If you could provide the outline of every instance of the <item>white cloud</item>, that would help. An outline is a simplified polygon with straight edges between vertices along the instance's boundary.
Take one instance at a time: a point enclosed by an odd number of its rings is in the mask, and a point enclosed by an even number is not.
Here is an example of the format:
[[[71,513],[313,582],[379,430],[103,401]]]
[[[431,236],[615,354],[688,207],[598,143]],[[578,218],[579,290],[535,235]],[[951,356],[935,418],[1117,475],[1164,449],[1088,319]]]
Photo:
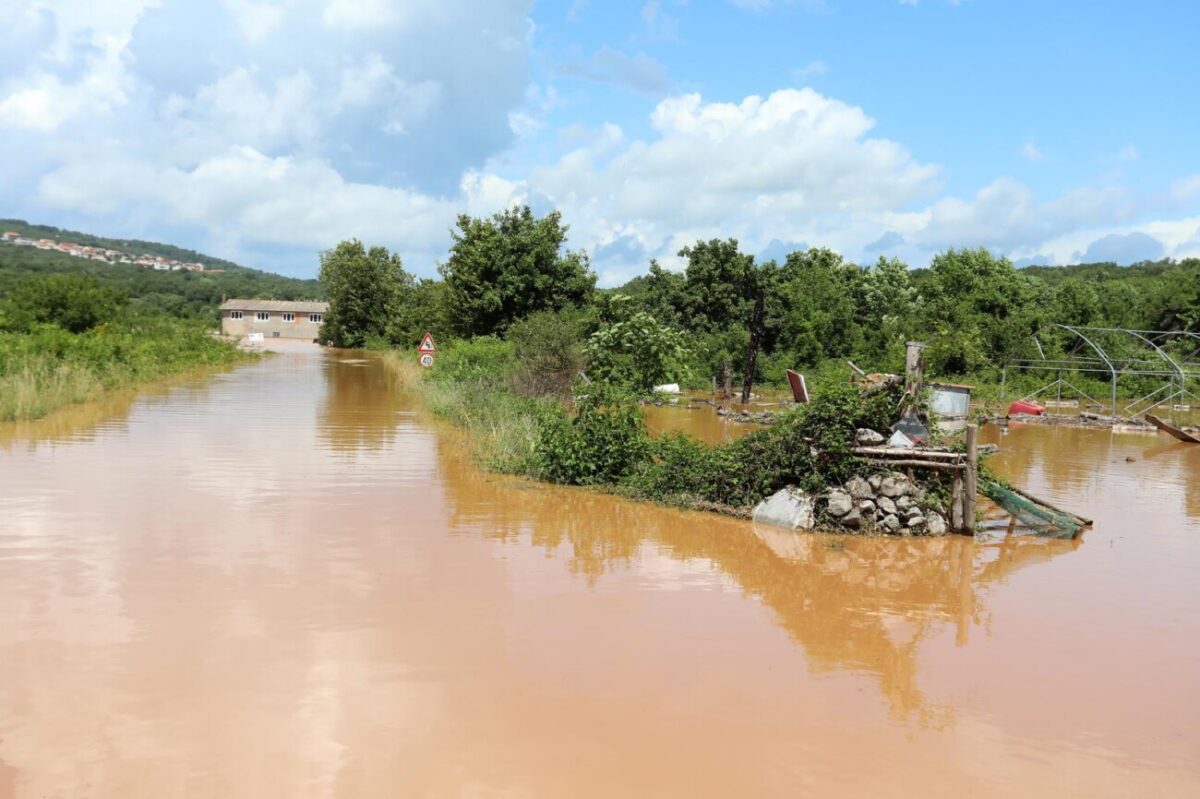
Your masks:
[[[1041,161],[1045,159],[1044,153],[1040,150],[1032,139],[1028,139],[1023,145],[1021,149],[1022,156],[1031,161]]]
[[[353,31],[392,26],[400,19],[397,4],[386,2],[386,0],[330,0],[322,14],[323,23],[332,28]]]
[[[257,43],[268,37],[282,24],[284,16],[283,8],[279,5],[268,2],[254,2],[254,0],[224,0],[244,36],[253,43]]]
[[[881,137],[866,110],[809,89],[788,89],[721,102],[693,94],[675,94],[663,67],[649,57],[603,49],[573,66],[578,77],[628,86],[658,97],[642,126],[625,122],[548,128],[561,105],[552,83],[535,87],[529,80],[531,34],[528,0],[420,0],[388,4],[342,0],[224,0],[222,4],[26,0],[11,17],[11,30],[33,49],[16,60],[0,54],[0,150],[19,155],[0,164],[10,195],[31,198],[13,210],[69,212],[104,220],[107,231],[140,219],[143,234],[165,229],[202,231],[205,241],[180,241],[191,246],[299,253],[294,262],[311,271],[316,251],[351,235],[398,249],[424,275],[445,253],[456,213],[485,215],[517,202],[561,209],[571,228],[571,246],[589,248],[606,284],[643,272],[650,256],[671,264],[679,247],[701,237],[736,236],[751,253],[781,241],[834,247],[852,258],[873,257],[881,247],[918,265],[946,246],[988,246],[1012,255],[1043,253],[1063,261],[1110,234],[1152,236],[1168,255],[1195,254],[1200,230],[1194,219],[1152,221],[1157,214],[1196,214],[1200,176],[1185,177],[1154,195],[1136,196],[1112,183],[1098,183],[1045,200],[1017,181],[1002,176],[961,197],[941,195],[941,166],[917,160],[902,143]],[[644,22],[659,24],[664,12],[652,2],[642,6]],[[178,58],[197,39],[206,42],[205,58]],[[812,61],[801,72],[820,75],[824,62]]]
[[[828,72],[828,66],[825,61],[818,59],[810,62],[803,67],[796,71],[796,75],[801,78],[823,75]]]

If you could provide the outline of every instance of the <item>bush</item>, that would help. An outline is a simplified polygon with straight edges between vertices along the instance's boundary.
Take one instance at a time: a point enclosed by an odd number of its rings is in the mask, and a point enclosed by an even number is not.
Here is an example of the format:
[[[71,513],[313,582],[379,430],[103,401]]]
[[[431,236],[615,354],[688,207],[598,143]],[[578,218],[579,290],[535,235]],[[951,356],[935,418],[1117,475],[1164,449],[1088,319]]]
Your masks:
[[[435,365],[430,371],[430,378],[438,382],[473,382],[501,388],[510,380],[516,371],[517,363],[511,343],[491,336],[485,336],[466,340],[456,340],[449,343],[438,355]]]
[[[614,391],[593,387],[592,392],[578,401],[576,415],[570,416],[558,406],[543,414],[532,470],[536,476],[552,482],[576,485],[615,484],[630,474],[649,456],[649,441],[640,408],[631,398]]]
[[[83,333],[115,318],[125,299],[119,293],[101,284],[94,278],[76,274],[55,274],[27,279],[17,285],[6,298],[0,316],[4,317],[7,330],[27,331],[36,324],[53,324],[71,333]]]
[[[506,337],[513,347],[518,366],[514,376],[514,389],[526,396],[567,396],[584,366],[584,333],[588,324],[585,312],[572,308],[557,312],[547,311],[539,312],[513,324],[509,329]]]
[[[589,360],[588,369],[591,378],[615,385],[627,386],[641,392],[649,392],[655,385],[673,380],[682,381],[686,373],[685,366],[688,355],[682,332],[661,323],[649,313],[643,311],[631,314],[617,321],[602,327],[589,338],[585,350]]]
[[[730,443],[710,445],[677,436],[656,441],[650,458],[628,482],[635,495],[658,500],[697,500],[731,506],[748,507],[784,487],[794,485],[816,492],[864,471],[864,462],[850,452],[857,427],[885,430],[892,422],[899,398],[897,391],[880,391],[862,395],[851,386],[831,386],[809,402],[784,415],[774,425]]]

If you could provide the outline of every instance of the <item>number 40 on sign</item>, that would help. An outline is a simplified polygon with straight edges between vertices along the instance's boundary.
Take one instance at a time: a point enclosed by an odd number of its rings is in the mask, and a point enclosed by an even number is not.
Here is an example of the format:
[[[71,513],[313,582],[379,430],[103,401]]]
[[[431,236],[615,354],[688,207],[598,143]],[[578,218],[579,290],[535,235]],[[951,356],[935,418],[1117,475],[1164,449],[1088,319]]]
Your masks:
[[[418,348],[420,366],[427,368],[432,367],[434,363],[434,354],[437,350],[432,334],[427,331],[424,335]]]

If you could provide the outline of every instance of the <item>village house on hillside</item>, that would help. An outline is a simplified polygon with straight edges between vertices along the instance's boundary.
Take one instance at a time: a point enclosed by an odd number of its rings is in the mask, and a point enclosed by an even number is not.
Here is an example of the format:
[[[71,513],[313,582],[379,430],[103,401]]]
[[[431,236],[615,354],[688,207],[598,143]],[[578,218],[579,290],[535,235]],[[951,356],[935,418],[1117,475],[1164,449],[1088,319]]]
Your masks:
[[[230,299],[220,305],[222,332],[226,335],[240,338],[259,333],[265,338],[281,338],[311,340],[317,339],[323,318],[329,307],[328,302],[312,301],[289,301],[246,299]]]

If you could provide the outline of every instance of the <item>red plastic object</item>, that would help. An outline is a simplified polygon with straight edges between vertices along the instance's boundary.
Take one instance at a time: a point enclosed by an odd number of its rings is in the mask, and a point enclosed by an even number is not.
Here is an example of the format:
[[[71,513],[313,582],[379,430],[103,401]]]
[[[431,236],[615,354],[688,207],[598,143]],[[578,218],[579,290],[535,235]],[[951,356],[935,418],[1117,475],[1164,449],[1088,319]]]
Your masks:
[[[1008,409],[1008,416],[1019,414],[1032,415],[1036,416],[1044,414],[1046,409],[1039,404],[1031,401],[1023,400],[1019,400],[1011,403]]]

